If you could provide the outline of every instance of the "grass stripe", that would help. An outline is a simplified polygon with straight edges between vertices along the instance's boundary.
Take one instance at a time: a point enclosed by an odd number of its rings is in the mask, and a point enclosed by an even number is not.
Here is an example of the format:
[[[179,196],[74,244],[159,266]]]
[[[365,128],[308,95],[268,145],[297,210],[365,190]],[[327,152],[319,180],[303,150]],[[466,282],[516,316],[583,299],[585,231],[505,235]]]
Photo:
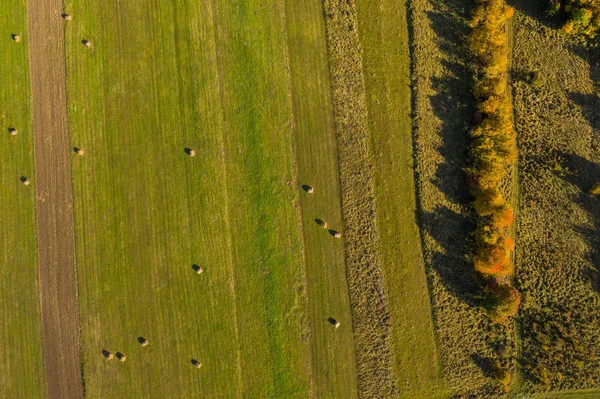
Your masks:
[[[360,29],[367,102],[374,153],[375,200],[377,205],[377,222],[380,229],[382,262],[389,294],[389,304],[393,322],[391,343],[393,343],[395,358],[394,369],[398,379],[402,398],[429,398],[444,397],[443,383],[437,353],[425,268],[416,216],[416,206],[411,115],[410,64],[408,41],[408,31],[405,5],[392,0],[358,0],[356,5]]]
[[[299,178],[294,184],[300,193],[307,277],[308,313],[310,325],[313,372],[315,387],[312,397],[327,398],[333,397],[350,398],[357,397],[355,352],[348,289],[345,273],[344,245],[315,223],[316,217],[325,220],[332,228],[340,229],[342,224],[335,133],[331,99],[324,25],[321,2],[316,0],[307,2],[285,1],[286,33],[289,62],[296,145],[296,159]],[[327,321],[330,316],[341,322],[341,327],[336,329]],[[314,187],[314,194],[309,194],[300,188],[303,183]]]
[[[19,180],[22,175],[33,177],[34,171],[30,89],[28,61],[26,0],[10,0],[0,3],[0,14],[4,17],[0,30],[0,51],[4,59],[0,66],[0,154],[2,161],[0,165],[0,211],[2,215],[0,230],[0,278],[3,282],[0,286],[0,317],[2,321],[0,328],[0,356],[3,360],[0,366],[0,398],[46,397],[46,390],[40,324],[36,233],[35,220],[35,186],[25,187]],[[16,44],[11,38],[11,34],[20,34],[21,42]],[[15,137],[11,136],[8,131],[13,126],[20,133]]]

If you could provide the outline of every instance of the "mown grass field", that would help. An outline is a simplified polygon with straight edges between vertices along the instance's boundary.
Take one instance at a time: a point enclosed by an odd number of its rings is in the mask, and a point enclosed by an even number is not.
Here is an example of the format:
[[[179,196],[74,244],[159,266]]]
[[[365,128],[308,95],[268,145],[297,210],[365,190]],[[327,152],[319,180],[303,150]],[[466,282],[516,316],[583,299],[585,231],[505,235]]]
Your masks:
[[[267,5],[221,2],[169,5],[159,1],[142,4],[103,3],[92,7],[72,0],[65,9],[75,17],[67,28],[69,116],[73,147],[85,148],[85,157],[73,156],[73,169],[85,387],[87,396],[180,397],[199,395],[215,397],[305,397],[315,394],[328,397],[356,396],[354,353],[342,245],[313,221],[319,216],[341,230],[339,196],[328,94],[328,79],[319,2],[303,8],[289,2]],[[129,355],[126,363],[104,360],[99,352],[104,349]],[[316,188],[312,197],[299,190],[299,185],[309,183]],[[136,340],[140,335],[149,339],[150,345],[143,349]],[[343,322],[337,331],[327,320],[330,316]],[[204,363],[199,371],[190,364],[193,357]],[[186,147],[196,149],[194,159],[183,153]],[[191,265],[200,265],[205,272],[197,276]],[[89,49],[80,44],[83,39],[93,42]],[[308,79],[303,75],[306,69],[316,70]]]
[[[0,279],[2,283],[0,287],[0,355],[3,360],[0,365],[0,397],[13,398],[44,397],[45,393],[45,379],[40,328],[36,230],[34,185],[24,186],[19,179],[23,176],[32,177],[34,171],[28,60],[26,2],[21,0],[13,0],[0,3],[0,12],[3,16],[3,22],[0,28],[0,52],[3,56],[0,71],[2,82],[0,86],[0,180],[0,212],[1,216],[0,231]],[[21,43],[16,43],[11,38],[12,34],[21,35]],[[9,134],[8,128],[16,128],[19,133],[16,137]]]
[[[446,396],[434,335],[430,304],[416,211],[411,113],[410,66],[407,15],[404,5],[394,1],[378,1],[366,0],[357,2],[357,10],[363,55],[363,66],[375,167],[375,192],[384,269],[393,324],[394,367],[402,398],[437,398]]]
[[[524,294],[518,322],[494,326],[479,305],[481,284],[471,264],[473,217],[466,179],[470,127],[474,112],[472,66],[466,42],[473,3],[463,0],[415,0],[406,5],[393,0],[164,1],[148,0],[141,2],[65,0],[65,9],[74,19],[65,23],[69,128],[72,148],[85,149],[85,156],[71,155],[81,329],[81,357],[86,398],[199,398],[499,398],[503,397],[598,398],[598,354],[598,204],[586,191],[600,180],[596,109],[600,61],[557,32],[529,0],[516,1],[514,72],[515,120],[520,142],[516,285]],[[34,176],[31,131],[25,1],[13,0],[0,8],[7,15],[0,44],[5,60],[0,69],[1,186],[1,276],[0,335],[0,397],[44,397],[46,393],[39,324],[34,191],[18,182],[21,175]],[[508,394],[492,376],[495,362],[516,376]],[[104,359],[101,350],[127,354],[127,362]],[[10,33],[21,33],[22,43],[10,41]],[[334,239],[328,228],[342,232],[341,239]],[[7,133],[14,125],[20,132],[16,138]],[[312,195],[301,188],[306,183],[315,189]],[[149,346],[142,347],[137,338],[148,338]],[[330,317],[342,323],[336,330]]]

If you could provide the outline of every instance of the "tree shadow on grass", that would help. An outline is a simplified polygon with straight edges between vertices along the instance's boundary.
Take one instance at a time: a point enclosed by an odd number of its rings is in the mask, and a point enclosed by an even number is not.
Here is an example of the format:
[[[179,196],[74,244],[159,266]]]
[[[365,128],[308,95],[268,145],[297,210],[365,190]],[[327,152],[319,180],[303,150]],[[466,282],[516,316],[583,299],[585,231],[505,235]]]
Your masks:
[[[452,203],[465,204],[471,201],[465,181],[464,171],[468,166],[469,127],[474,113],[474,101],[472,93],[473,83],[472,72],[469,67],[469,57],[466,42],[470,30],[467,25],[470,3],[458,0],[442,1],[433,1],[436,10],[428,13],[431,25],[436,35],[442,58],[441,62],[444,72],[442,76],[435,76],[431,78],[432,87],[436,93],[429,98],[434,114],[442,123],[440,131],[442,143],[437,149],[445,161],[438,166],[435,174],[436,178],[434,183],[446,196]]]
[[[561,153],[561,156],[569,173],[562,173],[559,176],[579,189],[576,201],[589,215],[592,221],[592,226],[584,226],[580,225],[574,226],[575,231],[581,235],[588,243],[591,249],[590,258],[594,269],[586,271],[585,277],[589,280],[596,291],[600,293],[600,195],[593,196],[590,192],[591,189],[600,183],[600,165],[585,158],[578,155]]]
[[[441,249],[433,254],[430,266],[437,274],[448,291],[461,300],[472,306],[478,306],[482,285],[481,278],[476,272],[466,256],[471,246],[470,235],[475,226],[468,216],[463,215],[444,207],[440,207],[431,212],[422,214],[420,218],[421,228],[437,242]]]
[[[578,105],[581,109],[583,114],[589,122],[591,127],[594,129],[594,133],[597,134],[600,129],[600,99],[597,94],[581,93],[569,93],[569,97],[571,101]]]
[[[550,17],[549,13],[550,5],[549,1],[529,0],[508,0],[507,3],[518,11],[534,19],[550,29],[560,29],[566,20],[566,14],[563,7],[554,15]]]

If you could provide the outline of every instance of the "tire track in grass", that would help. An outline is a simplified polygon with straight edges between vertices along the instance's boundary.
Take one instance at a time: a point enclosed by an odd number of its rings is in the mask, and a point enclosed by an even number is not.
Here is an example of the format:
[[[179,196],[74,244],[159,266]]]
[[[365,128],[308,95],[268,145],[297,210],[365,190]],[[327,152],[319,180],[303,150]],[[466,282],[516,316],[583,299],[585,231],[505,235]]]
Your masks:
[[[28,1],[30,73],[32,93],[33,127],[35,158],[36,213],[37,225],[39,277],[44,360],[49,397],[63,399],[83,397],[84,393],[79,351],[79,316],[77,292],[77,274],[75,260],[75,246],[71,176],[69,134],[67,123],[65,55],[63,22],[61,18],[62,4],[60,0]]]
[[[323,0],[329,55],[338,148],[338,157],[345,239],[347,278],[349,287],[355,338],[359,397],[364,398],[385,398],[396,397],[399,393],[393,370],[393,353],[391,349],[391,319],[379,249],[379,237],[375,214],[373,157],[371,148],[361,50],[359,41],[356,14],[353,1],[337,0]]]

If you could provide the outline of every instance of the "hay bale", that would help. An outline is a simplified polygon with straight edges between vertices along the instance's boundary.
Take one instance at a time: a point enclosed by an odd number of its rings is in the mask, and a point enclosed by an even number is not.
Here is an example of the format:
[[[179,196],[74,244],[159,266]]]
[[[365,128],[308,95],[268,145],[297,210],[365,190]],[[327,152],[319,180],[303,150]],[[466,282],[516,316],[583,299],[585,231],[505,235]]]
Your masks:
[[[24,176],[22,176],[21,179],[22,183],[27,186],[31,183],[30,179],[28,177]]]
[[[334,237],[339,239],[340,237],[341,239],[341,233],[335,230],[329,230],[329,233]]]
[[[308,185],[303,185],[302,187],[307,193],[312,194],[314,191],[313,187]]]
[[[114,358],[114,354],[109,351],[105,350],[102,350],[102,355],[108,360],[112,360]]]
[[[117,351],[116,355],[120,362],[125,362],[127,358],[127,356],[125,354],[118,352]]]
[[[85,154],[85,151],[82,149],[78,147],[76,147],[75,146],[74,151],[77,155],[82,156]]]
[[[21,41],[21,37],[19,35],[13,34],[12,37],[13,40],[18,43]]]
[[[147,339],[143,337],[138,337],[138,341],[141,345],[142,346],[144,347],[148,345],[149,343],[148,339]]]
[[[66,13],[64,13],[61,15],[63,19],[67,21],[71,21],[72,20],[72,16]]]
[[[326,229],[328,226],[327,222],[324,221],[320,219],[315,219],[316,223],[323,228]]]
[[[185,148],[185,153],[189,155],[191,157],[197,156],[196,155],[196,151],[193,149],[189,148]]]
[[[83,41],[82,39],[82,42],[85,46],[89,48],[90,46],[91,48],[92,43],[88,40],[84,39]]]
[[[9,133],[13,136],[16,136],[18,133],[17,129],[11,127],[11,128],[8,129]]]
[[[199,369],[200,368],[202,367],[202,363],[196,359],[192,359],[192,363],[195,367]]]
[[[336,329],[339,328],[340,324],[340,322],[331,317],[328,320]]]
[[[194,264],[192,267],[194,271],[198,274],[204,273],[203,272],[203,268],[201,266]]]

